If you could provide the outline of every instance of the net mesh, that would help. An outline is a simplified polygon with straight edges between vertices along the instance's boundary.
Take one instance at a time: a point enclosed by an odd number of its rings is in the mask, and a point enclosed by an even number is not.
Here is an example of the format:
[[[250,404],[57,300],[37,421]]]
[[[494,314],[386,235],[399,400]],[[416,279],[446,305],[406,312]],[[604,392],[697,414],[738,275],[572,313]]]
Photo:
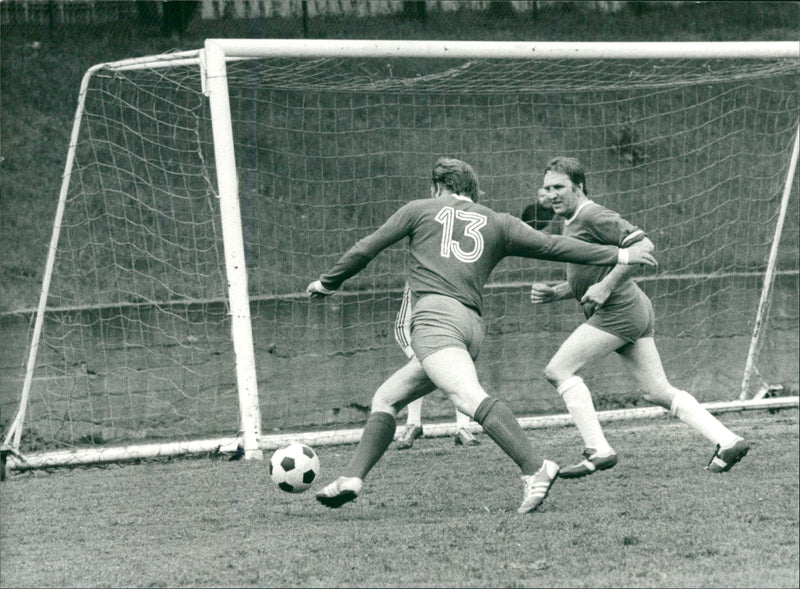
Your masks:
[[[465,159],[477,169],[488,206],[517,216],[535,200],[545,163],[556,154],[578,157],[586,167],[589,196],[643,228],[656,245],[660,267],[642,272],[640,284],[655,303],[657,343],[670,381],[704,401],[737,399],[798,119],[796,61],[634,61],[283,60],[230,61],[228,76],[264,433],[338,427],[364,423],[374,389],[405,360],[392,335],[404,283],[405,244],[394,245],[325,302],[308,302],[303,289],[357,240],[372,231],[406,201],[428,196],[431,165],[441,154]],[[23,446],[31,449],[236,433],[238,409],[209,110],[197,66],[101,70],[90,80],[28,409]],[[529,304],[530,283],[564,279],[562,264],[508,258],[495,270],[485,296],[486,339],[477,366],[486,391],[507,401],[518,415],[565,412],[560,398],[541,376],[545,363],[582,319],[577,303],[566,301],[542,307]],[[779,254],[779,271],[757,368],[764,381],[796,387],[798,368],[798,211],[795,188]],[[616,358],[609,357],[583,374],[600,409],[641,405],[641,395]],[[424,419],[452,419],[452,405],[435,392],[423,408]]]

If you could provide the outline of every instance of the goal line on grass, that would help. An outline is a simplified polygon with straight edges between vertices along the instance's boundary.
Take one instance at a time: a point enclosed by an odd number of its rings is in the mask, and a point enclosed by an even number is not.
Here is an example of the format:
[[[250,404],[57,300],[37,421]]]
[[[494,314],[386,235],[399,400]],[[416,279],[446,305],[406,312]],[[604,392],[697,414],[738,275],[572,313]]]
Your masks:
[[[45,452],[27,456],[16,453],[4,453],[4,468],[20,471],[61,467],[84,466],[107,463],[118,463],[199,454],[241,454],[241,440],[236,436],[230,437],[159,444],[123,446],[100,449],[80,449]],[[259,437],[259,448],[264,451],[272,451],[294,442],[299,442],[315,447],[342,445],[357,443],[363,434],[363,427],[317,432],[289,433],[263,436]],[[712,414],[764,410],[797,409],[800,397],[793,396],[742,401],[717,402],[703,404]],[[601,423],[661,418],[669,414],[665,409],[658,407],[637,408],[601,411],[597,413]],[[560,414],[517,418],[525,430],[565,427],[574,424],[570,414]],[[426,423],[424,437],[433,438],[450,436],[456,433],[458,425],[454,422]],[[467,426],[473,433],[479,433],[483,430],[478,424],[472,423]]]

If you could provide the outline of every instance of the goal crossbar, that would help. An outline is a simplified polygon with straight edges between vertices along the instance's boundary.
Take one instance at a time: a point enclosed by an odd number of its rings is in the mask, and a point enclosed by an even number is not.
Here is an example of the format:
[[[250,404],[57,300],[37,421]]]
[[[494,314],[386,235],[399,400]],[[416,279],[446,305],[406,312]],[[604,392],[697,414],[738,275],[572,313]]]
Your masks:
[[[244,39],[209,39],[205,43],[219,46],[228,57],[362,57],[379,58],[402,57],[431,57],[501,59],[696,59],[729,58],[753,59],[800,58],[800,44],[793,42],[681,42],[496,42],[474,41],[396,41],[374,40],[266,40]]]
[[[301,58],[332,57],[358,57],[381,58],[402,57],[472,59],[709,59],[715,58],[736,59],[767,59],[800,58],[800,44],[795,42],[775,41],[709,42],[525,42],[344,40],[254,39],[206,39],[205,46],[213,44],[223,52],[226,60],[268,57]],[[99,69],[119,70],[152,69],[202,63],[204,49],[186,51],[124,59],[93,66],[92,71]]]

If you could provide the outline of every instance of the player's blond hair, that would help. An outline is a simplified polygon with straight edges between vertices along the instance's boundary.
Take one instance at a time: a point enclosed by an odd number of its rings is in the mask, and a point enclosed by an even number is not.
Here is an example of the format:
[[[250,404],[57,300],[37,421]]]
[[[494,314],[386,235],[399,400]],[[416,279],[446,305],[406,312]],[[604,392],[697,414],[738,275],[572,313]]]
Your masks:
[[[485,194],[480,188],[477,174],[469,164],[461,160],[445,157],[441,157],[435,163],[432,170],[432,182],[435,184],[442,184],[454,193],[469,197],[472,201],[477,202],[479,198]]]

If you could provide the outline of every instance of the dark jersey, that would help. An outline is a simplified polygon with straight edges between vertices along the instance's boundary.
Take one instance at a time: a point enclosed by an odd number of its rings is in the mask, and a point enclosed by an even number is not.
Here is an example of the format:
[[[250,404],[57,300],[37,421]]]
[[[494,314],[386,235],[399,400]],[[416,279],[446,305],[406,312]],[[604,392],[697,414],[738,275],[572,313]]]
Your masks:
[[[540,205],[538,201],[534,201],[523,210],[521,217],[522,221],[531,227],[538,230],[544,231],[549,228],[551,233],[560,233],[560,228],[558,231],[559,218],[551,208]]]
[[[627,247],[645,238],[644,232],[624,219],[617,213],[592,201],[585,201],[578,208],[571,218],[564,221],[564,234],[589,243],[615,245],[622,247]],[[574,296],[580,300],[590,286],[599,282],[610,272],[610,268],[593,267],[575,264],[567,264],[567,280]],[[631,291],[637,288],[633,280],[626,280],[616,288],[612,294],[614,298],[633,296]]]
[[[412,201],[403,206],[372,234],[360,240],[341,257],[331,270],[319,277],[323,286],[334,291],[346,280],[359,272],[381,251],[408,236],[410,258],[408,282],[415,297],[437,294],[451,297],[480,313],[482,308],[482,290],[492,270],[507,255],[551,260],[612,266],[617,263],[618,247],[592,245],[568,238],[549,235],[532,229],[516,217],[494,211],[463,197],[446,196]]]

